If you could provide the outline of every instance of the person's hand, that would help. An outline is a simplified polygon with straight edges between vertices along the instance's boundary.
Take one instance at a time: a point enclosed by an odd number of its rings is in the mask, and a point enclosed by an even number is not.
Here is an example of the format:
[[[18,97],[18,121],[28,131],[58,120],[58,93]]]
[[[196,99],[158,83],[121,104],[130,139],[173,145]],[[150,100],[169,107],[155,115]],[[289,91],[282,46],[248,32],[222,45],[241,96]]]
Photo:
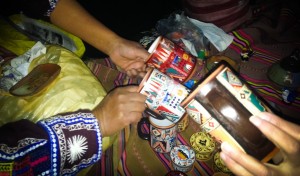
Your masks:
[[[119,66],[127,75],[132,77],[134,76],[138,76],[142,77],[145,75],[146,71],[146,66],[145,62],[148,58],[150,54],[143,46],[136,42],[128,40],[121,38],[120,38],[116,41],[114,41],[114,45],[111,48],[109,52],[109,56],[117,66]]]
[[[104,53],[110,57],[116,65],[130,76],[141,76],[145,75],[146,71],[146,67],[145,62],[150,54],[147,51],[142,45],[137,42],[127,40],[121,37],[108,28],[94,17],[76,1],[72,0],[62,0],[57,3],[55,8],[50,15],[50,19],[52,23],[69,32],[77,36],[83,40]]]
[[[284,120],[273,114],[264,112],[256,116],[252,116],[250,120],[261,132],[279,148],[283,159],[278,165],[267,163],[263,163],[252,157],[246,154],[240,150],[229,145],[228,143],[224,142],[221,145],[221,151],[220,155],[226,165],[231,171],[237,175],[246,176],[250,175],[261,176],[300,176],[300,126]]]
[[[115,89],[106,96],[104,98],[101,102],[93,111],[93,113],[96,117],[98,119],[102,135],[105,136],[109,136],[121,130],[128,125],[134,123],[138,123],[142,117],[142,114],[145,109],[146,96],[137,92],[139,86],[127,86],[125,87],[120,87]]]

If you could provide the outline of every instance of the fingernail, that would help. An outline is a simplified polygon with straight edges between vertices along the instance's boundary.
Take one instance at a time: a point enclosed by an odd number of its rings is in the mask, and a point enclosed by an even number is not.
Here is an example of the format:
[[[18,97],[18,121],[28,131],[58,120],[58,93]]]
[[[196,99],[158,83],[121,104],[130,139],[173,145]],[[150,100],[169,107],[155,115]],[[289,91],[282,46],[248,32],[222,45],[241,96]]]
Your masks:
[[[252,123],[256,126],[259,126],[261,124],[262,120],[262,119],[256,116],[251,116],[249,119],[251,123]]]
[[[226,161],[227,157],[227,156],[224,152],[220,152],[220,156],[222,160]]]
[[[228,142],[224,141],[226,142],[222,142],[221,145],[222,152],[223,151],[227,153],[233,150],[231,146],[230,146]]]

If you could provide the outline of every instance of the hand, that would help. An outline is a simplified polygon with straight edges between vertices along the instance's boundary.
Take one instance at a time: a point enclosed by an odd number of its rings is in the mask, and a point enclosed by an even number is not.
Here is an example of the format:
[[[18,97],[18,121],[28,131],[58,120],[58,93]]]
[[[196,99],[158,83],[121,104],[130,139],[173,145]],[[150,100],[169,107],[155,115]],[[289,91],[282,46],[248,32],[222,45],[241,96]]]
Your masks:
[[[238,175],[246,176],[250,175],[269,176],[296,176],[300,175],[300,126],[284,120],[273,114],[264,112],[256,116],[252,116],[250,120],[260,131],[280,149],[280,153],[283,157],[283,160],[280,164],[276,165],[268,163],[262,163],[256,159],[248,155],[236,148],[234,148],[225,142],[221,144],[222,151],[220,154],[226,165],[232,172]]]
[[[116,41],[114,41],[114,45],[110,51],[109,54],[110,58],[112,59],[114,63],[122,69],[122,71],[125,71],[127,75],[132,77],[134,76],[138,76],[142,77],[145,75],[146,71],[146,66],[145,62],[148,58],[150,54],[147,51],[143,46],[136,42],[127,40],[122,38],[120,38]]]
[[[51,14],[50,19],[52,23],[69,32],[77,36],[94,47],[108,55],[113,61],[119,67],[130,76],[142,76],[145,74],[145,70],[146,66],[144,62],[148,58],[149,54],[142,45],[139,44],[139,43],[127,40],[121,37],[112,31],[94,17],[76,1],[72,0],[62,0],[57,3],[55,8]]]
[[[115,89],[106,96],[104,98],[101,102],[93,111],[93,113],[96,117],[98,119],[102,135],[105,136],[109,136],[119,131],[128,125],[134,123],[138,123],[142,117],[142,114],[145,109],[146,96],[141,94],[137,92],[139,86],[128,86],[124,87],[120,87]]]

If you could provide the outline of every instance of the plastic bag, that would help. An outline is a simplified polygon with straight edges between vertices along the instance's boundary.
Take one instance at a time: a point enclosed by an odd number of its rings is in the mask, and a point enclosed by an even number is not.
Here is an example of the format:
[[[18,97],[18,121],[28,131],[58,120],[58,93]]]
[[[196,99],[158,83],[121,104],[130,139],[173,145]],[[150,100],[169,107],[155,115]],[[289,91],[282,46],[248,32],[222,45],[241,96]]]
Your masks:
[[[60,113],[79,110],[80,109],[93,109],[102,99],[106,94],[104,89],[97,79],[91,72],[83,62],[82,60],[72,53],[62,47],[56,46],[47,46],[47,53],[35,59],[30,63],[29,72],[37,65],[45,63],[53,63],[57,64],[61,67],[61,71],[58,77],[48,86],[36,95],[24,97],[18,97],[10,95],[9,92],[0,89],[0,113],[2,116],[0,120],[0,125],[9,122],[25,118],[35,122],[41,119]]]
[[[203,59],[207,50],[209,45],[209,41],[208,40],[203,34],[201,30],[199,29],[192,23],[190,21],[185,15],[181,14],[181,15],[174,13],[173,13],[166,19],[162,19],[157,22],[156,28],[158,32],[159,33],[172,41],[183,48],[186,52],[188,52],[196,57]]]
[[[47,46],[47,53],[33,60],[30,65],[29,72],[37,65],[45,63],[53,63],[57,64],[61,67],[61,71],[57,78],[49,85],[37,94],[25,97],[18,97],[10,94],[2,89],[0,89],[0,112],[1,116],[0,121],[0,127],[6,123],[16,121],[22,119],[27,119],[34,122],[60,113],[76,111],[82,109],[92,110],[106,95],[106,91],[105,90],[98,80],[80,58],[70,51],[59,46],[52,46]],[[116,135],[111,137],[105,137],[103,140],[103,150],[107,149],[115,139]]]
[[[22,14],[15,14],[6,19],[2,18],[0,21],[1,26],[0,31],[0,45],[13,52],[18,55],[22,54],[32,47],[38,40],[44,44],[59,45],[75,53],[78,57],[82,57],[85,51],[85,47],[83,41],[79,38],[45,21],[29,18]]]
[[[0,46],[16,55],[21,55],[30,49],[36,42],[17,30],[10,24],[5,20],[1,18],[0,19]]]

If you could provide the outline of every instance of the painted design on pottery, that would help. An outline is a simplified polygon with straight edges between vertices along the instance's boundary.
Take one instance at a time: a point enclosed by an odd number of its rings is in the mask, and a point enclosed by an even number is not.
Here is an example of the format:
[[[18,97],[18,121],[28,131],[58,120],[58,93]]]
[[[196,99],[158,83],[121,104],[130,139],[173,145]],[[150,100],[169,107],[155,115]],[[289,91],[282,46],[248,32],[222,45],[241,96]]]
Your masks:
[[[202,161],[206,161],[212,158],[212,155],[210,154],[204,154],[196,153],[196,159]]]
[[[191,170],[195,161],[195,151],[188,146],[184,145],[178,145],[171,150],[170,155],[172,163],[173,168],[182,172],[187,172]]]
[[[206,132],[208,133],[217,128],[221,125],[220,124],[215,118],[213,118],[210,114],[197,100],[193,99],[188,105],[186,109],[186,111],[189,115],[196,123],[200,124],[202,131]]]
[[[244,84],[242,82],[238,77],[238,76],[233,73],[228,67],[226,67],[216,76],[217,80],[229,91],[238,99],[240,103],[246,107],[253,114],[255,114],[262,111],[266,111],[266,109],[256,95]]]
[[[185,112],[185,109],[180,106],[180,104],[187,95],[188,95],[189,91],[186,87],[175,81],[166,75],[162,73],[155,69],[154,68],[146,83],[144,83],[141,93],[147,96],[146,102],[148,108],[156,112],[162,116],[175,123],[179,121]]]
[[[189,115],[185,116],[181,119],[183,120],[180,120],[177,124],[178,128],[178,132],[182,132],[183,131],[188,127],[189,121],[189,116],[187,116]]]
[[[152,125],[150,126],[151,146],[154,150],[154,151],[162,153],[170,152],[173,147],[176,146],[177,136],[177,127],[175,126],[165,129],[161,128],[157,128]]]
[[[199,109],[194,105],[194,101],[197,101],[193,99],[188,105],[186,108],[186,111],[190,118],[192,118],[196,123],[201,124],[202,122],[201,123],[202,119],[202,115],[203,116],[200,109]]]
[[[192,135],[190,139],[190,142],[192,146],[197,152],[202,153],[211,153],[215,148],[215,143],[212,138],[208,133],[204,132],[197,132]]]
[[[212,118],[210,118],[202,124],[201,123],[201,127],[203,130],[204,131],[208,133],[212,131],[220,126],[220,124],[216,119],[211,117]]]
[[[182,83],[186,81],[189,76],[192,72],[196,64],[196,58],[189,54],[184,51],[184,49],[178,46],[171,41],[167,39],[160,36],[156,39],[159,40],[159,43],[155,42],[154,41],[153,45],[157,45],[155,49],[151,54],[151,55],[147,61],[147,65],[157,68],[158,70],[174,79],[174,80],[178,81]]]
[[[204,131],[210,134],[216,142],[220,143],[225,141],[233,145],[250,154],[259,160],[267,161],[270,156],[273,156],[277,149],[254,125],[249,122],[249,117],[254,114],[261,112],[260,108],[264,108],[269,111],[268,105],[257,99],[260,98],[254,94],[256,93],[247,87],[247,82],[245,82],[236,75],[226,64],[222,64],[213,71],[185,100],[182,104],[186,109],[187,113],[201,126],[201,131]],[[198,142],[194,142],[196,147],[192,146],[198,154],[197,160],[198,159],[208,158],[208,153],[201,153],[195,149],[201,150],[201,146]],[[194,139],[191,136],[191,146]],[[213,128],[215,130],[208,131]],[[210,119],[212,117],[216,120]]]
[[[197,132],[192,135],[190,139],[190,143],[192,147],[196,152],[196,158],[199,160],[205,160],[210,158],[215,149],[216,144],[212,137],[207,133],[205,132]]]
[[[202,124],[208,120],[206,119],[210,119],[211,117],[210,113],[195,99],[193,99],[188,105],[186,108],[186,110],[190,117],[196,122],[201,125]]]

